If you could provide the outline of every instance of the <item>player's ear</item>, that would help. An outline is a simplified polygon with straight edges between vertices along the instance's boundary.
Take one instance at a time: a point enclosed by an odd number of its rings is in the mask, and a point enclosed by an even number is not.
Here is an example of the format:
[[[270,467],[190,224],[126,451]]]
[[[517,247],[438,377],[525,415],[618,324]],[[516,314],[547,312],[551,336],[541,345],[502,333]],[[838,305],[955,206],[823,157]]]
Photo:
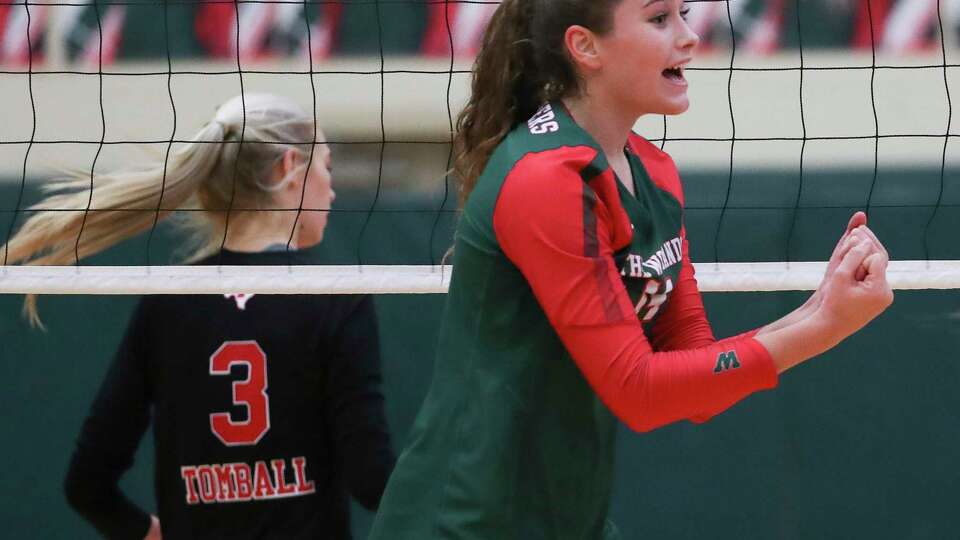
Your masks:
[[[302,159],[300,152],[293,148],[288,148],[284,153],[281,160],[282,177],[285,177],[293,172],[301,165]]]
[[[280,162],[280,170],[281,174],[280,178],[284,181],[283,188],[286,191],[298,194],[302,192],[303,184],[305,177],[305,171],[306,161],[302,154],[295,149],[291,148],[285,151]]]
[[[572,25],[566,29],[564,37],[564,44],[573,63],[580,71],[589,70],[596,70],[600,68],[601,64],[597,42],[597,36],[589,29],[579,25]]]

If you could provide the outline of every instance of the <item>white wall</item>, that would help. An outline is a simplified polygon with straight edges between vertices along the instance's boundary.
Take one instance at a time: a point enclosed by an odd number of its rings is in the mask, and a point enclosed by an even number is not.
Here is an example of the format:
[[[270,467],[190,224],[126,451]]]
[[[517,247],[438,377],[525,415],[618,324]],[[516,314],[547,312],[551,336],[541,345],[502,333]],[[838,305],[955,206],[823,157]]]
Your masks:
[[[939,167],[948,117],[943,68],[870,70],[869,55],[804,52],[803,108],[808,137],[837,136],[872,136],[875,130],[871,99],[872,73],[880,134],[932,134],[939,138],[910,139],[906,138],[880,139],[880,162]],[[384,88],[384,133],[388,140],[448,140],[447,63],[411,58],[386,58],[384,70],[431,70],[441,74],[380,73],[380,59],[334,60],[321,66],[323,73],[314,73],[317,117],[330,140],[375,142],[381,139],[381,77]],[[101,148],[96,167],[112,167],[164,155],[169,138],[186,139],[213,114],[216,105],[241,91],[235,64],[176,61],[172,70],[201,73],[173,75],[170,85],[176,112],[176,133],[164,63],[111,65],[110,73],[156,73],[137,76],[106,75],[102,77],[106,141],[157,141],[151,145],[109,144]],[[25,144],[0,144],[0,177],[19,179],[34,124],[28,82],[32,85],[36,119],[35,141],[88,141],[84,144],[32,144],[27,165],[27,176],[47,176],[54,170],[66,167],[89,169],[97,152],[102,130],[98,74],[0,74],[0,99],[4,105],[0,123],[0,142],[21,141]],[[801,137],[799,70],[781,71],[734,71],[731,85],[736,137],[734,161],[737,167],[798,167],[801,142],[749,142],[742,138]],[[667,119],[667,138],[729,138],[733,135],[727,88],[730,70],[688,71],[692,106],[686,114]],[[312,90],[305,64],[245,64],[244,70],[277,71],[283,74],[243,73],[244,92],[267,91],[291,95],[309,109],[312,105]],[[805,168],[873,165],[874,139],[844,141],[808,141],[805,150]],[[731,142],[668,142],[667,149],[684,168],[726,168],[729,163]],[[737,68],[779,68],[800,66],[797,52],[770,57],[737,57]],[[955,111],[951,131],[960,134],[960,67],[947,68]],[[469,74],[452,75],[451,108],[455,116],[468,91]],[[934,65],[942,62],[937,54],[907,58],[877,58],[877,65]],[[663,117],[643,118],[637,128],[650,139],[663,135]],[[695,68],[728,68],[730,57],[721,55],[697,59]],[[960,152],[952,142],[949,163],[960,162]],[[854,70],[814,70],[826,66],[867,67]],[[960,61],[960,51],[948,51],[948,62]],[[337,71],[361,71],[367,74],[332,74]],[[462,63],[454,69],[470,69]]]

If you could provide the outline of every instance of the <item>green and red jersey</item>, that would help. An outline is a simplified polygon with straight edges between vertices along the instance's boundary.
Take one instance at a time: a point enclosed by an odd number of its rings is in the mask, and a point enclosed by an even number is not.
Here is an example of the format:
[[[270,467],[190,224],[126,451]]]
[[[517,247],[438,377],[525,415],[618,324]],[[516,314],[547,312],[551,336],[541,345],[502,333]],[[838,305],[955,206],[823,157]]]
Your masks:
[[[778,376],[767,350],[748,334],[717,342],[706,319],[689,256],[683,221],[683,195],[677,170],[670,157],[639,136],[632,134],[624,150],[632,169],[635,197],[623,187],[597,144],[558,103],[545,105],[530,121],[515,128],[495,150],[468,201],[456,237],[453,274],[440,336],[433,383],[382,501],[371,539],[593,539],[618,537],[606,518],[611,488],[616,418],[641,432],[679,420],[705,421],[754,391],[776,386]]]

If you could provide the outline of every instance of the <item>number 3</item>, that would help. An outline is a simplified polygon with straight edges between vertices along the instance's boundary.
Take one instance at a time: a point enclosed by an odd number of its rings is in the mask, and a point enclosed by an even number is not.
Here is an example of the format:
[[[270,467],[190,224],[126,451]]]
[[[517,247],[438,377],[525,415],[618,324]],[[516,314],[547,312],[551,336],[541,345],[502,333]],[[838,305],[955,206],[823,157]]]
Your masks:
[[[243,406],[247,408],[247,420],[236,422],[231,418],[231,414],[223,412],[210,414],[210,426],[214,435],[227,446],[256,445],[270,428],[269,407],[269,399],[266,392],[267,386],[266,355],[255,341],[227,341],[210,358],[209,375],[229,375],[232,366],[239,364],[247,366],[247,379],[233,382],[232,393],[234,405]]]

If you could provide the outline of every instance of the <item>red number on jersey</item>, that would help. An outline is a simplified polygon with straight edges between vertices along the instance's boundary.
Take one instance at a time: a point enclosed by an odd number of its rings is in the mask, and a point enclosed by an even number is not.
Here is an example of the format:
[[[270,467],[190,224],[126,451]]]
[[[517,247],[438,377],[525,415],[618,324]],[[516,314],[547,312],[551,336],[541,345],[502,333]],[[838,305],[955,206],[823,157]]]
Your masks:
[[[230,341],[224,343],[210,358],[210,366],[209,371],[211,375],[229,375],[232,366],[239,364],[246,366],[247,376],[245,380],[233,382],[233,403],[247,408],[247,420],[234,422],[230,414],[222,412],[210,414],[210,427],[215,436],[228,446],[256,445],[270,428],[269,407],[269,399],[266,393],[267,386],[266,355],[255,341]]]

